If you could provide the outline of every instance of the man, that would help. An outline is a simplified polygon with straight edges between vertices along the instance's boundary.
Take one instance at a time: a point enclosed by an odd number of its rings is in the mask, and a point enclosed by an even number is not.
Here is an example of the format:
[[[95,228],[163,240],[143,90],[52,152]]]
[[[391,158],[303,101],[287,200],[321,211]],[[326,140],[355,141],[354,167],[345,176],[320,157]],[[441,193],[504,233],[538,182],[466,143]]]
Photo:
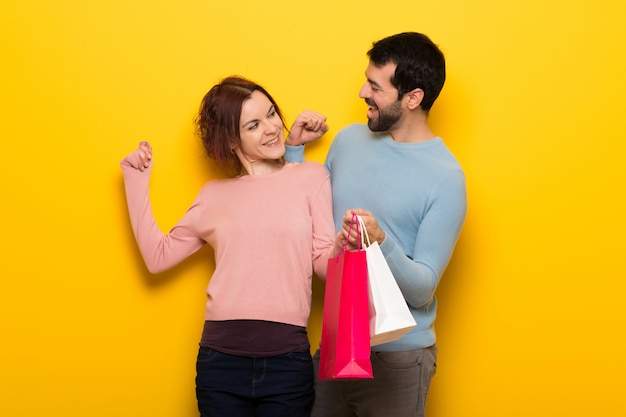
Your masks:
[[[428,123],[429,112],[445,82],[445,61],[442,52],[427,36],[417,33],[400,33],[375,42],[368,54],[370,61],[365,73],[367,80],[358,95],[368,104],[368,125],[354,124],[341,130],[330,147],[325,164],[331,176],[336,229],[346,232],[353,213],[362,216],[371,240],[378,242],[417,323],[417,327],[399,340],[373,347],[371,356],[374,379],[317,381],[312,417],[405,417],[424,416],[429,385],[436,368],[437,347],[434,326],[437,304],[434,293],[451,256],[466,215],[466,199],[465,176],[460,166],[441,138],[434,134]],[[303,160],[303,147],[287,138],[288,152],[286,158],[291,161]]]

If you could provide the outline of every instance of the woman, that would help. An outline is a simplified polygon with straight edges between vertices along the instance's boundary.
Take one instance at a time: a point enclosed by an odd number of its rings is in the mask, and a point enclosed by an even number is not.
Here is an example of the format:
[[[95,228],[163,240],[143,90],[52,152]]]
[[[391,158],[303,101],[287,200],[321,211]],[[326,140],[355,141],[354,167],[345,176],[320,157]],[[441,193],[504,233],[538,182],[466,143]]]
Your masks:
[[[132,225],[142,255],[149,270],[156,273],[174,266],[208,243],[215,251],[216,267],[208,286],[204,325],[197,362],[196,392],[201,416],[308,416],[313,398],[313,370],[306,327],[310,313],[312,271],[324,279],[328,258],[337,254],[342,244],[340,235],[334,236],[329,176],[321,165],[313,162],[294,164],[284,163],[284,123],[278,106],[269,93],[259,85],[239,77],[229,77],[213,87],[204,98],[195,123],[208,156],[232,176],[227,179],[210,181],[203,186],[192,205],[168,234],[164,235],[155,223],[149,200],[148,186],[153,151],[146,141],[122,161],[128,206]],[[298,116],[290,132],[290,141],[307,142],[323,135],[328,129],[323,116],[306,110]]]

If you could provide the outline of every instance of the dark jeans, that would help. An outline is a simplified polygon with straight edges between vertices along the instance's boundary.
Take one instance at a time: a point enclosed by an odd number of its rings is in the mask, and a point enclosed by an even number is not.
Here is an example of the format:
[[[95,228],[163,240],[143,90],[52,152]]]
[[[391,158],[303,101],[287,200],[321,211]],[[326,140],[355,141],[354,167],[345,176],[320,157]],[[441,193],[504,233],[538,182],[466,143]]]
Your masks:
[[[197,360],[196,393],[201,417],[309,417],[314,396],[312,359],[309,352],[293,352],[277,356],[257,358],[228,355],[205,347],[200,347]]]

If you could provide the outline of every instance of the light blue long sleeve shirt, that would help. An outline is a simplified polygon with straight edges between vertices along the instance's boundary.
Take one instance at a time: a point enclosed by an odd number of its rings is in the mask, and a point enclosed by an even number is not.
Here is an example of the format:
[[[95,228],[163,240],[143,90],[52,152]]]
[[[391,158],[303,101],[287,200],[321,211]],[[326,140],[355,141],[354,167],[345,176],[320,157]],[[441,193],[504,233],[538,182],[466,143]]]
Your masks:
[[[437,306],[435,290],[450,259],[462,228],[467,210],[465,175],[456,159],[439,137],[422,143],[402,143],[394,141],[389,135],[372,132],[365,124],[352,124],[341,130],[330,147],[325,164],[330,174],[333,194],[333,211],[336,230],[340,229],[343,216],[346,210],[357,208],[368,210],[372,212],[386,236],[380,247],[418,325],[400,340],[372,347],[377,351],[402,351],[432,346],[436,340],[434,325]],[[304,161],[303,146],[287,146],[286,161],[295,162]]]

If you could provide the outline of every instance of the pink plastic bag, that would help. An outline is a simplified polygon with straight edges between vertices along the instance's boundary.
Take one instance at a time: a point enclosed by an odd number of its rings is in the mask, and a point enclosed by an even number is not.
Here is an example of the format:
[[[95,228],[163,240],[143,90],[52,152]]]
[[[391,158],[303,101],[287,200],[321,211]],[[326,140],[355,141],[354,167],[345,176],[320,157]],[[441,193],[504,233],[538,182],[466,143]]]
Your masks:
[[[372,366],[370,359],[370,345],[367,267],[366,252],[360,247],[355,251],[348,251],[345,247],[338,256],[328,260],[321,338],[319,380],[332,379],[373,378]],[[354,226],[360,231],[356,218],[353,217]]]

